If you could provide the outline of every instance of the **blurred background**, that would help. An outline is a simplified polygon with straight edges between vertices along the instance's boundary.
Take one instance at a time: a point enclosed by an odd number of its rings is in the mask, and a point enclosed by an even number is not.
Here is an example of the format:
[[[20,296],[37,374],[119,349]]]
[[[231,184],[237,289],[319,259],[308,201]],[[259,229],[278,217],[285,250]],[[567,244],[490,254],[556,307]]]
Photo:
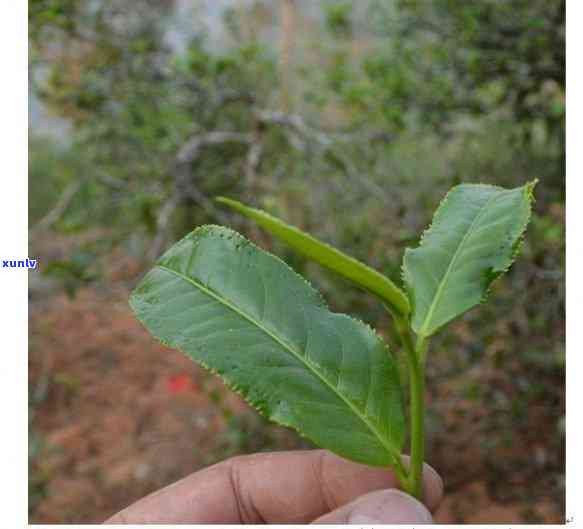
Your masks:
[[[211,200],[222,194],[262,207],[346,251],[400,282],[400,259],[405,247],[414,245],[446,190],[460,181],[516,186],[538,177],[537,203],[520,258],[510,273],[494,285],[489,303],[471,311],[433,339],[428,366],[427,460],[445,477],[446,498],[436,518],[443,522],[564,522],[564,95],[564,0],[364,0],[357,2],[322,0],[29,0],[30,56],[29,212],[30,257],[39,259],[40,269],[30,274],[30,334],[29,475],[31,523],[97,523],[142,496],[204,466],[240,453],[311,447],[293,432],[270,424],[180,353],[161,347],[134,319],[127,304],[128,292],[159,253],[198,224],[229,224],[284,259],[321,289],[334,310],[353,313],[376,327],[397,350],[387,317],[375,300],[310,264]]]

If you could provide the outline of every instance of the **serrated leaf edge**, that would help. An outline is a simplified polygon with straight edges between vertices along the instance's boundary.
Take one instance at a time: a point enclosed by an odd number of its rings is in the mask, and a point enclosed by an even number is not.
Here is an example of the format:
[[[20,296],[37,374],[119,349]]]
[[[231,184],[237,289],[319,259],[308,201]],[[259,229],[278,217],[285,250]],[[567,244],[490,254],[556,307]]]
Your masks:
[[[510,269],[520,251],[526,230],[532,214],[532,205],[534,201],[534,189],[538,182],[538,178],[525,184],[523,188],[530,206],[522,226],[521,231],[508,264],[504,269],[497,271],[490,280],[486,289],[478,304],[483,304],[487,299],[492,288],[493,283],[502,275]],[[510,191],[502,186],[480,183],[463,183],[452,187],[443,198],[434,213],[431,221],[429,225],[423,232],[416,248],[422,247],[424,243],[426,235],[432,228],[439,217],[453,192],[460,187],[466,186],[481,187],[503,191]],[[411,318],[415,311],[413,304],[414,298],[409,290],[409,282],[406,277],[407,273],[405,262],[405,256],[412,248],[406,248],[403,258],[403,263],[401,269],[401,277],[404,284],[407,288],[411,304]],[[457,253],[467,236],[467,233],[460,242],[452,260],[453,262]],[[436,329],[433,333],[427,334],[423,334],[420,329],[419,335],[426,338],[440,329]],[[471,231],[471,225],[469,231]]]
[[[529,182],[523,186],[525,195],[529,206],[527,213],[520,229],[520,234],[514,244],[513,251],[506,267],[502,269],[494,271],[487,287],[480,301],[480,305],[486,302],[492,290],[494,283],[503,275],[510,270],[520,252],[524,242],[526,231],[532,217],[532,206],[535,202],[534,189],[538,183],[538,179],[535,179],[531,182]]]
[[[305,283],[311,291],[315,293],[321,303],[321,307],[332,312],[320,292],[316,289],[303,277],[277,256],[260,248],[252,242],[234,230],[223,226],[215,225],[203,225],[192,231],[175,244],[156,261],[155,266],[187,281],[232,310],[255,325],[299,360],[327,386],[345,402],[375,436],[393,459],[397,466],[400,461],[400,453],[387,443],[377,430],[356,407],[339,392],[306,361],[302,359],[301,355],[297,354],[289,344],[273,335],[269,330],[228,302],[224,302],[221,297],[210,289],[186,276],[160,264],[164,259],[166,255],[174,246],[178,245],[200,233],[209,233],[213,231],[220,231],[240,239],[258,251],[265,253],[277,261]],[[237,393],[263,416],[274,422],[294,430],[304,437],[310,439],[308,435],[301,431],[299,427],[281,420],[268,416],[265,410],[260,407],[257,402],[253,402],[240,388],[237,384],[228,379],[224,374],[217,370],[208,366],[205,362],[192,358],[187,352],[163,339],[157,336],[153,335],[155,339],[164,345],[177,350],[212,373],[221,377],[227,387]],[[379,341],[388,356],[392,358],[392,354],[383,338],[367,323],[344,313],[335,313],[352,320],[368,328]],[[146,323],[139,317],[133,302],[133,292],[129,300],[129,304],[139,321],[147,328]]]

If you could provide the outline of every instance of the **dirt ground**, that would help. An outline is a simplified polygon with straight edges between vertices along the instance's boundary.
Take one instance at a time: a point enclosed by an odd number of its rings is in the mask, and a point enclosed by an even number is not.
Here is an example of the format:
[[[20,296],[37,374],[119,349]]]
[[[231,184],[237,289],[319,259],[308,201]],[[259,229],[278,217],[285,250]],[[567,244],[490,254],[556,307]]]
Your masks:
[[[308,446],[293,433],[264,422],[238,398],[184,356],[156,343],[133,317],[127,303],[128,287],[82,288],[72,300],[61,294],[44,295],[31,303],[30,327],[31,449],[30,467],[31,523],[97,523],[137,499],[200,468],[234,454],[265,449],[288,449]],[[446,497],[435,518],[440,523],[561,523],[565,511],[556,473],[549,472],[549,445],[544,438],[520,437],[505,447],[491,450],[477,449],[472,433],[481,419],[481,407],[474,402],[461,399],[443,414],[429,441],[429,460],[445,478]],[[447,392],[455,392],[455,382],[429,397],[432,402],[447,401]],[[544,431],[541,423],[545,418],[533,407],[528,423]],[[487,379],[489,375],[482,372],[478,376]]]

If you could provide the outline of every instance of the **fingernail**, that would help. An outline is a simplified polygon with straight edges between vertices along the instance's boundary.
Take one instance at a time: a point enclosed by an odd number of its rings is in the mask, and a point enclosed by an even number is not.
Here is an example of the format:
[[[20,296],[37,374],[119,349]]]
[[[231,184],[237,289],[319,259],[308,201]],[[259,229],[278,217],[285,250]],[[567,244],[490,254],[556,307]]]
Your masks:
[[[401,491],[392,489],[391,490],[379,491],[372,493],[357,501],[347,518],[349,524],[404,524],[408,523],[423,524],[428,524],[433,522],[431,515],[427,509],[421,502]]]

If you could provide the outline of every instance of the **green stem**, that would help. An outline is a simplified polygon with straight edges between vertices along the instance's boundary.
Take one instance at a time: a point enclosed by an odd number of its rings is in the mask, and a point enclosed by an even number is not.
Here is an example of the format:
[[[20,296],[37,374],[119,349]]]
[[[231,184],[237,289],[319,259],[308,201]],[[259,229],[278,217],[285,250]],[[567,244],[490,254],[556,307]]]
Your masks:
[[[404,484],[406,491],[418,499],[422,499],[422,483],[425,437],[424,433],[425,391],[424,359],[426,346],[425,340],[420,340],[415,348],[408,322],[403,320],[396,320],[396,325],[406,353],[409,370],[410,412],[410,464],[407,482]]]
[[[410,449],[411,463],[410,470],[411,494],[417,498],[422,500],[422,480],[424,456],[424,446],[425,442],[424,429],[424,401],[425,391],[424,368],[422,364],[416,360],[410,362],[410,414],[411,442]]]

